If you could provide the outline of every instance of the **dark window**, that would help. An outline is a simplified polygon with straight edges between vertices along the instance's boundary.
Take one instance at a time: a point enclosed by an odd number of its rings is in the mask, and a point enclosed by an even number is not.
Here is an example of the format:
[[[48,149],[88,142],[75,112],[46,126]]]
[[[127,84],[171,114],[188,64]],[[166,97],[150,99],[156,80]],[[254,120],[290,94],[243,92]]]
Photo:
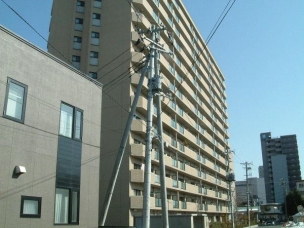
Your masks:
[[[97,72],[89,72],[89,76],[94,79],[97,79]]]
[[[82,42],[82,38],[77,36],[74,36],[74,42],[81,43]]]
[[[10,78],[8,78],[7,86],[6,91],[6,95],[4,107],[4,116],[10,119],[23,123],[24,121],[25,110],[27,93],[27,86]]]
[[[54,223],[57,224],[78,224],[79,222],[79,190],[76,190],[64,188],[56,188],[55,203],[55,219]]]
[[[98,58],[98,52],[91,51],[90,53],[90,57],[94,58]]]
[[[83,19],[79,18],[76,18],[75,21],[76,24],[83,24]]]
[[[91,35],[92,38],[99,38],[99,33],[97,32],[92,32]]]
[[[141,169],[141,165],[139,164],[134,163],[134,169]]]
[[[80,62],[80,56],[74,56],[74,54],[72,57],[72,61],[75,62]]]
[[[100,16],[102,15],[95,13],[93,13],[92,18],[95,19],[99,19],[100,21]]]
[[[93,6],[97,8],[101,8],[101,0],[94,0],[93,5]]]
[[[71,138],[78,140],[82,140],[82,131],[83,125],[82,127],[83,119],[83,111],[79,109],[69,105],[63,103],[61,104],[60,123],[60,127],[59,134],[66,137]]]
[[[25,196],[21,196],[21,204],[20,217],[29,218],[40,218],[41,216],[41,203],[42,199],[41,197]]]
[[[80,56],[74,56],[73,54],[72,59],[73,66],[77,69],[80,69]]]
[[[77,1],[77,6],[81,6],[84,7],[85,6],[85,2],[83,1]]]

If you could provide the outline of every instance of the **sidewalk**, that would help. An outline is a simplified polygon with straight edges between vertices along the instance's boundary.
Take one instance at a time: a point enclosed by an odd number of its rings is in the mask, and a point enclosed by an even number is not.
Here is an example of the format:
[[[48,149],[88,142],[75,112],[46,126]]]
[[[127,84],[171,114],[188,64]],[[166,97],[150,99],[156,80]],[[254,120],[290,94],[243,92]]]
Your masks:
[[[251,225],[253,226],[243,227],[245,228],[249,228],[250,227],[251,228],[258,227],[258,225]]]

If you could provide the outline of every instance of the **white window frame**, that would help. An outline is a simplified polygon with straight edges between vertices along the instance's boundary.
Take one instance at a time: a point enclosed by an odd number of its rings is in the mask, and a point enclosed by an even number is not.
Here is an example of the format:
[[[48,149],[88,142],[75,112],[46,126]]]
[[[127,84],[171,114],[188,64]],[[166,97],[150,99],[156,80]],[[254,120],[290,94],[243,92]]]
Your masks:
[[[22,123],[24,123],[25,115],[26,102],[27,98],[27,94],[28,86],[15,80],[11,78],[8,78],[6,92],[4,107],[4,117]]]

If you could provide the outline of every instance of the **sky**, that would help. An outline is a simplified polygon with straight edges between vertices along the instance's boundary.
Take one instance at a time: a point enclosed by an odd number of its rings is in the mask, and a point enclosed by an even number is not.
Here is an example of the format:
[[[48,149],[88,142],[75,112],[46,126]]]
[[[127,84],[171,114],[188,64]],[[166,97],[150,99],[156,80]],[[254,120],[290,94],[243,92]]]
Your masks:
[[[229,142],[235,154],[234,164],[236,180],[245,180],[245,169],[241,163],[247,162],[252,163],[252,177],[258,177],[258,168],[262,163],[260,139],[260,132],[271,132],[273,137],[292,134],[297,135],[302,175],[304,175],[304,72],[304,0],[236,0],[234,4],[210,41],[208,47],[225,77],[229,119],[228,118],[230,138]],[[0,0],[0,24],[37,46],[46,50],[46,42],[11,10],[2,2],[4,1],[8,4],[30,24],[43,38],[48,39],[52,0]],[[182,0],[201,35],[206,39],[225,7],[229,0]]]

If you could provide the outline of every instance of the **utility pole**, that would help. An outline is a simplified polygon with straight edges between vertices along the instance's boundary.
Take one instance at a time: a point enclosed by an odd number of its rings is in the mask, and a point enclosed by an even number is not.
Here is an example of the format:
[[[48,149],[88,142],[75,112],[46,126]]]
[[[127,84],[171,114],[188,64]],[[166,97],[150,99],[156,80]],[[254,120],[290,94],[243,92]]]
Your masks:
[[[151,162],[152,140],[152,124],[153,96],[157,95],[156,99],[157,103],[158,132],[159,145],[160,161],[160,168],[161,194],[161,198],[163,217],[163,228],[169,228],[168,213],[167,200],[167,196],[165,178],[164,150],[164,144],[162,136],[161,101],[160,97],[161,95],[161,79],[159,74],[158,61],[158,51],[171,54],[171,53],[165,51],[162,46],[158,43],[158,39],[155,35],[166,28],[163,27],[157,28],[152,24],[150,31],[151,35],[151,39],[145,38],[147,40],[151,43],[150,48],[150,68],[148,80],[148,96],[147,119],[146,140],[145,163],[144,187],[143,202],[143,228],[150,228],[150,203],[151,181]]]
[[[145,65],[141,73],[141,75],[135,95],[131,108],[125,128],[121,142],[118,153],[117,154],[115,165],[114,165],[109,185],[107,191],[102,211],[103,213],[102,221],[101,222],[101,226],[104,226],[105,224],[106,219],[109,207],[112,197],[117,179],[120,168],[124,153],[128,137],[131,127],[132,122],[135,112],[140,93],[141,93],[143,83],[147,69],[150,57],[151,56],[147,56]]]
[[[162,91],[161,86],[161,78],[159,74],[159,72],[158,61],[155,61],[155,71],[156,75],[155,77],[157,86],[158,87],[153,90],[157,93],[156,96],[157,118],[158,127],[157,129],[159,145],[158,147],[159,151],[160,173],[161,195],[162,212],[162,216],[163,228],[169,228],[168,207],[167,201],[166,178],[165,174],[166,174],[165,170],[164,153],[164,141],[162,136],[163,132],[162,118],[161,115],[162,111],[161,106],[161,96],[163,96],[159,93]],[[158,51],[156,58],[158,58],[159,54],[159,52]]]
[[[154,69],[155,53],[154,42],[151,43],[150,52],[151,57],[150,60],[149,68],[148,87],[148,103],[147,112],[146,139],[145,162],[144,184],[143,203],[143,228],[150,228],[150,208],[151,176],[151,161],[152,139],[152,123],[153,119],[152,118],[153,102],[152,83],[152,79],[154,76]],[[154,41],[156,36],[154,31],[155,27],[153,24],[151,28],[152,37],[152,41]]]
[[[284,199],[285,203],[285,213],[286,221],[287,221],[289,220],[287,210],[287,203],[286,199],[287,193],[287,183],[284,178],[281,178],[280,180],[280,184],[283,188],[284,189],[285,201]]]
[[[252,163],[244,162],[246,163],[242,163],[240,164],[245,165],[246,175],[246,183],[247,199],[247,211],[248,225],[250,228],[250,216],[249,203],[250,205],[249,198],[250,194],[249,189],[248,174],[248,170],[251,170],[251,167],[248,166],[252,165]]]
[[[226,179],[228,181],[229,185],[229,195],[230,207],[230,211],[232,224],[232,228],[235,228],[234,217],[233,207],[232,194],[231,185],[234,180],[235,182],[235,174],[230,171],[230,158],[229,153],[233,153],[233,151],[229,150],[228,152],[227,150],[227,155],[228,167]]]

